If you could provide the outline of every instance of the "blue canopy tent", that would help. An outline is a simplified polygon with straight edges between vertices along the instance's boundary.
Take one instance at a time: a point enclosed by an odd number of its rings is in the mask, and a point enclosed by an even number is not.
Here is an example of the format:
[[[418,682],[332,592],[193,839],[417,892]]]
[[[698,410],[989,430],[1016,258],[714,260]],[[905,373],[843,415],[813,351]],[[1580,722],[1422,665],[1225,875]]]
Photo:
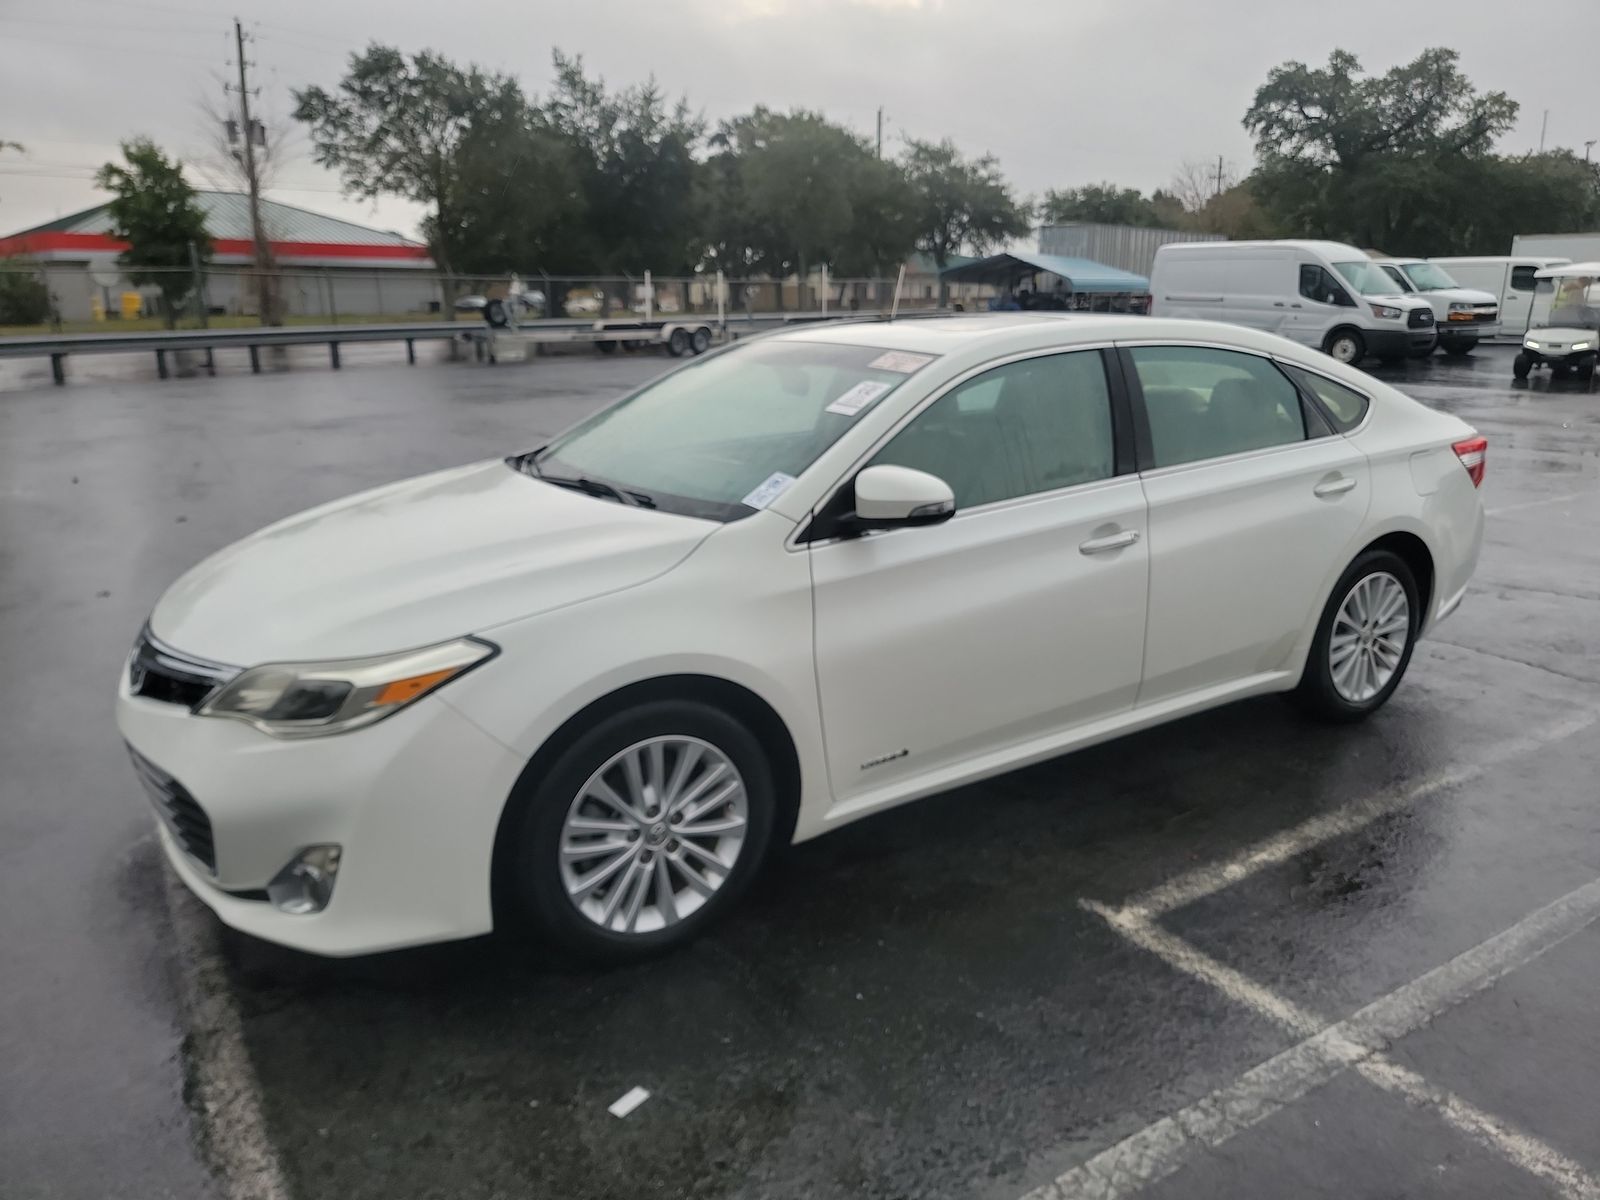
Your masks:
[[[1150,284],[1148,278],[1086,259],[1040,254],[1014,252],[994,255],[945,268],[940,274],[941,281],[987,283],[1000,288],[1002,293],[989,303],[991,308],[1006,309],[1014,308],[1047,310],[1146,311]]]

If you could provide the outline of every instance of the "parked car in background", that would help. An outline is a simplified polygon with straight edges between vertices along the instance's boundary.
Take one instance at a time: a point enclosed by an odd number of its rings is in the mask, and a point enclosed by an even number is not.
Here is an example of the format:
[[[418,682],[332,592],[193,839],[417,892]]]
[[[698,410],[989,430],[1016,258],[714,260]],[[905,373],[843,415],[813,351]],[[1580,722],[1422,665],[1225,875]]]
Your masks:
[[[1243,241],[1164,244],[1157,249],[1151,276],[1152,316],[1220,320],[1273,333],[1322,351],[1345,365],[1355,365],[1369,355],[1388,362],[1431,351],[1436,339],[1433,307],[1416,295],[1403,295],[1398,285],[1358,248],[1340,243],[1317,241]]]
[[[117,683],[117,721],[158,810],[160,842],[183,881],[231,926],[316,953],[352,954],[475,934],[520,918],[581,953],[625,960],[686,940],[734,904],[773,844],[805,840],[893,806],[1247,696],[1287,691],[1312,712],[1341,723],[1371,716],[1398,687],[1416,642],[1461,603],[1480,548],[1485,440],[1464,423],[1297,343],[1235,325],[1114,315],[990,314],[892,322],[805,325],[692,360],[536,449],[388,485],[279,522],[198,564],[160,598]]]
[[[1498,323],[1500,336],[1520,339],[1527,328],[1536,284],[1536,274],[1541,268],[1568,263],[1567,257],[1512,256],[1438,257],[1427,260],[1443,268],[1462,286],[1485,291],[1497,298],[1499,309]]]
[[[456,312],[483,315],[487,313],[492,316],[498,311],[500,319],[491,320],[490,324],[503,324],[508,319],[532,319],[545,316],[546,298],[543,292],[534,290],[493,298],[480,294],[473,294],[460,297],[454,301],[453,307]],[[493,309],[494,304],[501,307],[497,310]]]
[[[1440,264],[1412,258],[1380,258],[1374,260],[1405,294],[1416,294],[1429,303],[1433,310],[1440,349],[1451,355],[1464,355],[1474,349],[1481,340],[1495,336],[1499,331],[1498,313],[1499,297],[1486,291],[1461,287]]]

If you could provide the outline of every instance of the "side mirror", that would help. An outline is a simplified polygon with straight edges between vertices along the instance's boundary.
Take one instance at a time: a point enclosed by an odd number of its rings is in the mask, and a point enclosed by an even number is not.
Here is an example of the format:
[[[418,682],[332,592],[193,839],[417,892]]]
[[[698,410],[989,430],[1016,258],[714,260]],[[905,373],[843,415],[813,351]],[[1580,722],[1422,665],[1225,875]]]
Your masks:
[[[956,507],[953,491],[945,481],[929,473],[910,468],[885,464],[866,467],[855,478],[855,501],[854,524],[861,530],[939,524],[954,515]]]

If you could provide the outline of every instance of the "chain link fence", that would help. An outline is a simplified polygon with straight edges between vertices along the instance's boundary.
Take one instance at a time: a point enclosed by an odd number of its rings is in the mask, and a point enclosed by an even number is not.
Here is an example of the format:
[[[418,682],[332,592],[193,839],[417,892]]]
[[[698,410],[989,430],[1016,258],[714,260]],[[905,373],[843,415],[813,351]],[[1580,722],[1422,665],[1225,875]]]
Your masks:
[[[262,324],[261,309],[276,310],[282,324],[406,323],[477,319],[487,298],[511,299],[519,320],[669,319],[677,315],[751,317],[826,311],[829,315],[888,311],[895,301],[897,278],[832,278],[818,271],[805,280],[725,280],[713,273],[688,276],[553,276],[545,274],[455,275],[407,269],[285,268],[263,273],[247,267],[210,266],[196,276],[185,267],[143,274],[158,281],[135,284],[115,264],[11,262],[0,262],[0,332],[105,332],[134,329],[248,327]],[[930,310],[940,306],[937,277],[909,274],[899,284],[900,311]],[[949,304],[970,310],[982,307],[992,288],[961,284],[949,289]]]

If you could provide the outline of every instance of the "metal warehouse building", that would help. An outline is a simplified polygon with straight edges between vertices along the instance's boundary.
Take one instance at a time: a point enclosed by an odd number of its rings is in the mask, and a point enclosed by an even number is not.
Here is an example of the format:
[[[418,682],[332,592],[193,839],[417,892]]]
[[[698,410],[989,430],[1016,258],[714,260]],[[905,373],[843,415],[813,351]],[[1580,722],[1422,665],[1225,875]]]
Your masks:
[[[331,316],[340,313],[400,313],[437,307],[441,296],[428,248],[395,232],[376,229],[263,198],[260,210],[281,277],[280,292],[290,315]],[[108,203],[0,239],[0,258],[23,258],[41,267],[64,320],[88,320],[97,299],[107,312],[116,312],[121,293],[136,289],[153,296],[155,288],[134,289],[116,259],[127,244],[114,238]],[[247,270],[254,264],[248,198],[243,193],[204,191],[196,193],[214,249],[204,288],[207,305],[233,314],[254,314],[256,301]]]
[[[1176,242],[1218,241],[1226,240],[1222,235],[1169,229],[1083,222],[1068,222],[1041,226],[1038,231],[1038,251],[1045,255],[1089,260],[1147,277],[1151,274],[1156,251],[1161,245]]]

